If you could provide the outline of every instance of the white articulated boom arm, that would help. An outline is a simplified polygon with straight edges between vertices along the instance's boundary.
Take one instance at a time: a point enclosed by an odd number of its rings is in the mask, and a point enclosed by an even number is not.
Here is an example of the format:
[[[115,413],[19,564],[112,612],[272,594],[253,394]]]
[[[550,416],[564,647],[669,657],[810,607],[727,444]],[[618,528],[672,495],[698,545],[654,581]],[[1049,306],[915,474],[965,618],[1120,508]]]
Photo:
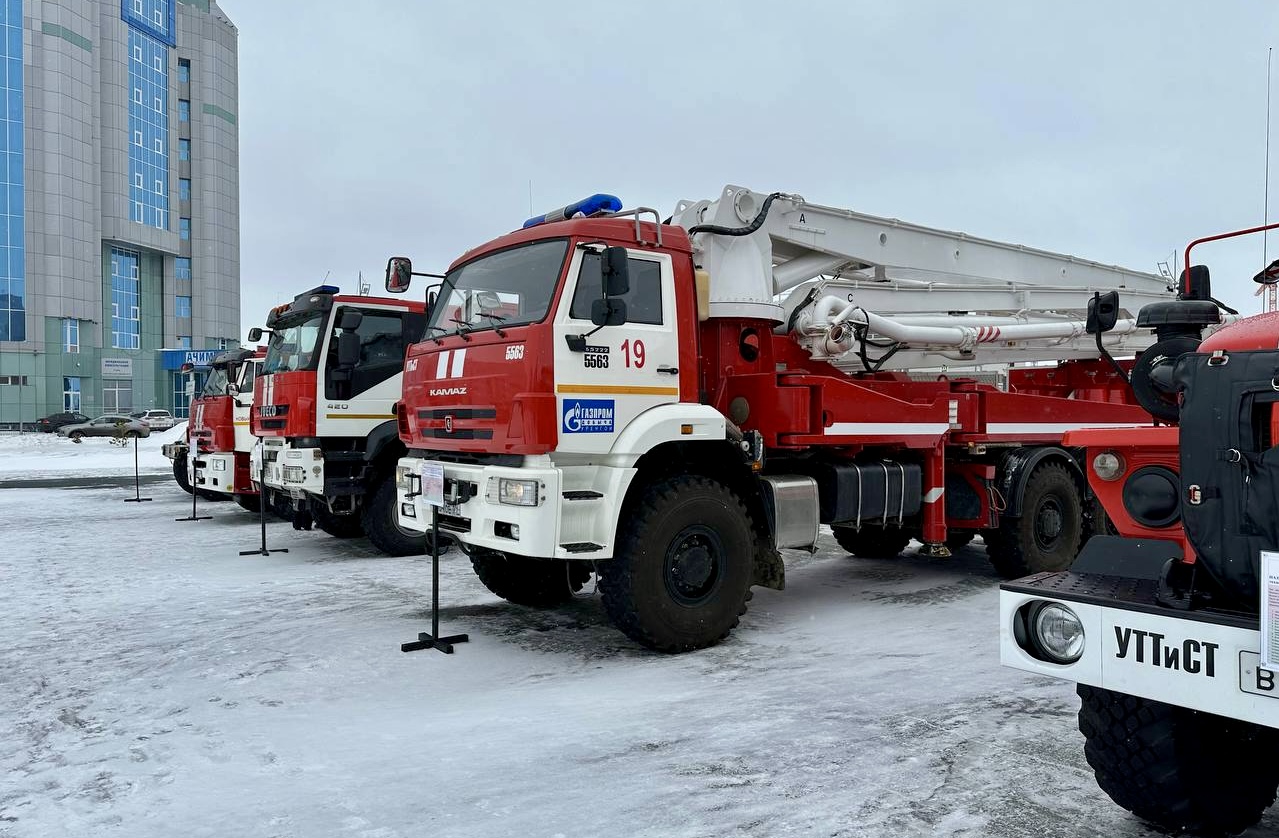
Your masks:
[[[716,201],[680,201],[672,219],[692,235],[696,262],[710,274],[710,317],[767,318],[791,333],[814,354],[847,371],[929,369],[1031,361],[1099,357],[1094,337],[1085,333],[1086,307],[1094,292],[1119,291],[1122,308],[1117,326],[1103,340],[1112,353],[1133,354],[1154,341],[1136,329],[1135,314],[1147,303],[1176,299],[1176,289],[1163,277],[1055,253],[809,203],[795,195],[767,195],[728,185]],[[874,361],[891,350],[882,364]]]

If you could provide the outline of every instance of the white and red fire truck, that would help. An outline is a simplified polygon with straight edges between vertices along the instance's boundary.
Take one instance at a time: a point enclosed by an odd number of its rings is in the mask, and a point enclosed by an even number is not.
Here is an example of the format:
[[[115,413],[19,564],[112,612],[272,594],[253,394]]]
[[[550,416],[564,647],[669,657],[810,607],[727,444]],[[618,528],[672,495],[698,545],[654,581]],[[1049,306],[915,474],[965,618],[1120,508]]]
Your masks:
[[[256,380],[251,426],[260,443],[253,449],[251,469],[255,480],[263,480],[273,507],[285,499],[293,508],[293,526],[308,530],[313,523],[334,536],[345,538],[366,534],[377,548],[394,556],[422,552],[422,538],[397,524],[394,476],[397,461],[404,453],[391,407],[400,396],[405,347],[423,334],[424,303],[339,294],[338,287],[321,285],[270,311],[266,323],[270,336],[262,368]],[[265,330],[254,328],[249,337],[256,341]]]
[[[1134,389],[1169,426],[1069,432],[1064,443],[1084,449],[1089,479],[1117,534],[1092,538],[1068,572],[1038,574],[1002,585],[1000,595],[1001,662],[1008,666],[1077,683],[1081,704],[1078,720],[1087,759],[1101,788],[1118,804],[1169,831],[1213,835],[1238,833],[1257,822],[1279,789],[1279,643],[1279,564],[1265,565],[1279,545],[1279,313],[1260,314],[1221,329],[1200,342],[1200,330],[1215,320],[1214,307],[1199,298],[1146,307],[1141,317],[1161,338],[1137,360],[1151,375],[1134,378]],[[1279,261],[1254,277],[1263,284],[1279,283]],[[1195,267],[1187,281],[1206,280],[1206,269]],[[1267,228],[1209,237],[1214,240]]]
[[[426,330],[408,352],[398,420],[407,455],[398,468],[400,526],[425,533],[431,518],[418,479],[424,463],[441,463],[446,481],[439,526],[458,540],[489,589],[513,602],[547,606],[566,599],[596,572],[608,616],[627,635],[650,648],[676,652],[716,643],[736,625],[754,586],[784,587],[781,548],[814,548],[821,524],[830,525],[840,546],[858,556],[891,556],[917,538],[927,555],[942,556],[981,533],[993,563],[1007,576],[1067,567],[1090,532],[1087,479],[1062,435],[1074,428],[1149,424],[1112,355],[1132,355],[1153,341],[1135,322],[1137,307],[1176,296],[1166,279],[1071,257],[813,204],[796,195],[764,194],[729,185],[715,201],[682,202],[666,223],[651,208],[621,212],[617,199],[600,195],[532,220],[519,230],[466,252],[433,290]],[[1086,313],[1093,294],[1119,288],[1128,306],[1104,337],[1086,332]],[[395,256],[387,265],[387,290],[404,291],[413,269],[409,259]]]

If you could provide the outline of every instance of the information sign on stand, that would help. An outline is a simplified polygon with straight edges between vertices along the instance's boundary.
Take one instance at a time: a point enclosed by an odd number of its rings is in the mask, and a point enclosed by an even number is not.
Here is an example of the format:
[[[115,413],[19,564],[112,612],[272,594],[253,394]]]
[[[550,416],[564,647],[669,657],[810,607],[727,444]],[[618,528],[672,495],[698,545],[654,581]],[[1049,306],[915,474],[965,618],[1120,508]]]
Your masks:
[[[435,461],[424,461],[421,468],[420,479],[421,486],[419,495],[431,508],[431,524],[430,549],[433,574],[432,597],[432,632],[420,632],[417,640],[400,645],[403,652],[432,648],[452,655],[454,644],[468,642],[468,634],[440,637],[439,626],[439,510],[445,503],[445,480],[443,463]],[[408,495],[410,499],[416,496]]]

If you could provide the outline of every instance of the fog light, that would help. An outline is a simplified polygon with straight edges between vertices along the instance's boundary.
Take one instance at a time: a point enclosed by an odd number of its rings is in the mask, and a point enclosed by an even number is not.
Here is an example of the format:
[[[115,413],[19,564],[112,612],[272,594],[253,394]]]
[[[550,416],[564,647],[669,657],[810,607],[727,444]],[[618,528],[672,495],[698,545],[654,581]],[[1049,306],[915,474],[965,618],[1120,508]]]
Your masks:
[[[536,506],[538,502],[538,482],[534,480],[522,480],[499,478],[499,502],[506,505],[529,506]]]
[[[1093,469],[1099,478],[1106,481],[1113,481],[1122,476],[1125,470],[1125,460],[1115,452],[1106,451],[1096,455],[1093,460]]]
[[[510,529],[512,539],[518,539],[520,536],[520,530],[518,524],[511,524]]]
[[[211,461],[211,466],[213,471],[226,471],[226,460],[216,459]]]
[[[1031,613],[1031,635],[1036,648],[1050,662],[1061,664],[1073,663],[1081,657],[1084,647],[1084,632],[1082,624],[1076,614],[1066,606],[1058,603],[1046,603]]]

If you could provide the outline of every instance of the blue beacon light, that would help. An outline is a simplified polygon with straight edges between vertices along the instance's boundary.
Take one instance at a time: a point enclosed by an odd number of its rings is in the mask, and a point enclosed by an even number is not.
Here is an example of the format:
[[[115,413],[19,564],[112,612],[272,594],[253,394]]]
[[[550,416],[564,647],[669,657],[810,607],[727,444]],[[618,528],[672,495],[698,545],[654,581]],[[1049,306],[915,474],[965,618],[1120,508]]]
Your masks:
[[[524,222],[521,228],[528,228],[542,224],[570,219],[579,215],[584,216],[590,216],[602,212],[616,212],[622,210],[622,202],[615,196],[604,194],[595,194],[578,202],[556,209],[543,215],[531,218]]]

